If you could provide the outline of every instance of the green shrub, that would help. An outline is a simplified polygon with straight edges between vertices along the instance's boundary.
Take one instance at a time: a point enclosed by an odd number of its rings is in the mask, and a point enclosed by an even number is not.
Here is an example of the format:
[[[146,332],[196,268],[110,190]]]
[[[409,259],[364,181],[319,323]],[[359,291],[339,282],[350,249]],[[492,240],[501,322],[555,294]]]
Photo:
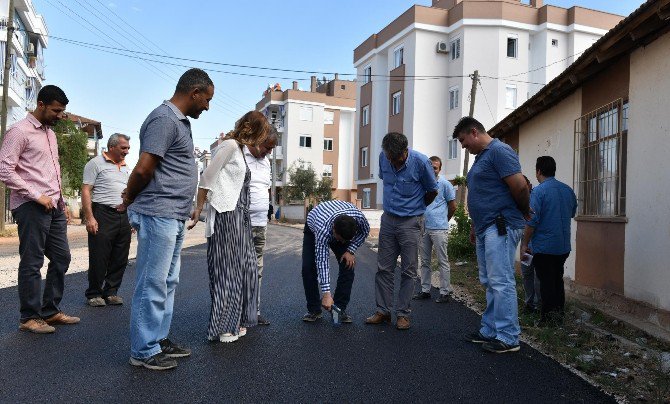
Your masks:
[[[467,214],[463,205],[461,203],[457,208],[454,214],[456,225],[450,229],[448,240],[448,254],[451,260],[473,260],[476,256],[475,246],[470,243],[470,236],[471,220]]]

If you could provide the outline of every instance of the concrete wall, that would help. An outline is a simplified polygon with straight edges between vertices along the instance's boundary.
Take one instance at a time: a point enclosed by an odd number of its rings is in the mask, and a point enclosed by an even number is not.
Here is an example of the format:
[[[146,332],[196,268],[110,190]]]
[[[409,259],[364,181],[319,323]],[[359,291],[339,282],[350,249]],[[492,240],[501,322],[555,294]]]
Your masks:
[[[667,185],[670,178],[670,128],[667,98],[670,93],[670,80],[666,74],[670,69],[670,34],[666,34],[646,47],[636,50],[630,57],[629,124],[628,139],[626,215],[628,219],[625,237],[625,267],[624,290],[627,297],[647,302],[654,306],[670,311],[670,249],[667,244],[670,237],[670,215],[668,209],[670,198],[670,189]]]
[[[286,152],[286,157],[285,166],[288,171],[291,165],[301,159],[307,162],[311,162],[312,166],[316,173],[321,173],[323,168],[323,145],[324,131],[323,118],[324,106],[312,103],[295,102],[289,100],[286,105],[285,130],[286,139],[284,144]],[[301,107],[305,107],[312,108],[312,121],[304,121],[300,120],[300,111]],[[299,145],[301,135],[310,135],[312,138],[311,148],[301,148]]]
[[[574,120],[581,115],[581,91],[580,89],[551,109],[539,115],[522,125],[519,129],[519,156],[523,173],[530,179],[534,186],[539,185],[535,176],[535,164],[537,157],[544,155],[551,155],[556,161],[557,165],[556,178],[573,187],[574,133]],[[573,219],[571,228],[572,234],[571,241],[573,250],[566,263],[565,276],[575,280],[575,261],[576,223]]]

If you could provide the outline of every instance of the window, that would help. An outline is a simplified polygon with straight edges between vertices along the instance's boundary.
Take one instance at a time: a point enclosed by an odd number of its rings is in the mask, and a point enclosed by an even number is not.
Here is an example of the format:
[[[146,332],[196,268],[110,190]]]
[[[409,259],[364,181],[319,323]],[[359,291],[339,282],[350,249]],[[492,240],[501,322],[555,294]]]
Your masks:
[[[332,125],[334,122],[334,112],[332,111],[324,111],[324,125]]]
[[[300,120],[303,121],[307,121],[311,122],[313,119],[313,108],[311,107],[301,106],[300,109]]]
[[[558,47],[558,39],[552,39],[551,41],[551,45],[555,47]]]
[[[343,90],[347,89],[346,88],[346,85],[342,84],[341,86],[340,84],[340,89]]]
[[[459,107],[459,91],[458,87],[453,87],[449,89],[449,110],[453,110]]]
[[[518,46],[518,37],[515,35],[508,35],[507,40],[507,57],[513,58],[517,58]]]
[[[399,47],[394,50],[394,61],[393,68],[396,68],[404,64],[404,49],[403,47]]]
[[[362,126],[366,126],[369,125],[370,115],[370,107],[371,106],[367,105],[363,107],[362,112],[361,120],[362,122]]]
[[[578,200],[578,215],[594,217],[616,217],[625,216],[625,208],[626,158],[628,106],[628,102],[619,99],[575,120],[575,165],[574,173],[575,190]]]
[[[367,167],[368,165],[368,147],[365,147],[361,148],[360,159],[361,157],[361,167]]]
[[[332,151],[333,149],[333,139],[331,138],[324,138],[324,151]]]
[[[461,46],[461,39],[459,38],[455,38],[457,39],[453,39],[450,43],[450,48],[451,60],[455,60],[459,58],[460,58]]]
[[[363,190],[362,207],[365,208],[370,208],[371,190],[370,188],[364,188]]]
[[[391,115],[396,115],[400,113],[401,109],[401,100],[402,92],[400,91],[395,93],[392,96],[392,108]]]
[[[363,80],[364,84],[371,82],[372,72],[371,66],[369,65],[364,68],[364,72],[363,74],[364,78]]]
[[[458,156],[458,143],[459,143],[457,139],[449,139],[448,144],[448,149],[449,147],[448,154],[448,159],[456,159]]]
[[[322,176],[325,177],[332,177],[333,164],[325,164],[323,165],[323,169]]]
[[[508,109],[515,109],[517,106],[517,89],[516,85],[511,84],[507,84],[505,89],[506,89],[505,93],[506,97],[505,102],[505,107]]]
[[[312,139],[311,136],[307,135],[304,135],[300,136],[299,144],[301,148],[311,148]]]

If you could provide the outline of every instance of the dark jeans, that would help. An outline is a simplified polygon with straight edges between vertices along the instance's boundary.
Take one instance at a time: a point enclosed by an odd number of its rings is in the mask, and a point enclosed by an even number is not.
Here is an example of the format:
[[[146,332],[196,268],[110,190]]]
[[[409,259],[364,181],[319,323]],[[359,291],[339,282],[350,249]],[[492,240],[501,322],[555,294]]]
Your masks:
[[[569,254],[555,255],[549,254],[535,253],[533,259],[533,263],[535,267],[535,272],[540,281],[540,290],[542,298],[541,313],[541,318],[546,319],[550,315],[558,315],[560,318],[563,314],[565,302],[565,297],[563,277],[564,273],[564,264]]]
[[[116,295],[119,289],[128,261],[129,250],[131,239],[131,229],[126,211],[118,213],[115,208],[93,202],[92,207],[94,217],[98,223],[98,231],[96,235],[88,234],[89,257],[88,279],[89,285],[85,293],[86,298],[105,297]]]
[[[303,242],[302,257],[302,276],[308,312],[313,313],[317,313],[321,312],[321,298],[319,290],[318,277],[315,252],[316,246],[314,233],[305,225]],[[334,302],[337,307],[344,311],[350,300],[351,290],[355,275],[354,268],[348,269],[343,262],[340,262],[342,255],[347,251],[348,243],[341,243],[334,241],[329,244],[339,263],[339,270],[336,290],[334,296]]]
[[[64,212],[56,209],[46,213],[44,207],[35,202],[26,202],[11,212],[17,224],[20,243],[19,247],[20,259],[18,274],[18,288],[20,303],[21,323],[31,319],[46,318],[60,312],[59,305],[62,299],[64,288],[64,277],[70,263],[71,257],[67,237],[67,220]],[[45,285],[43,293],[41,293],[41,277],[40,270],[44,263],[45,255],[49,260]]]

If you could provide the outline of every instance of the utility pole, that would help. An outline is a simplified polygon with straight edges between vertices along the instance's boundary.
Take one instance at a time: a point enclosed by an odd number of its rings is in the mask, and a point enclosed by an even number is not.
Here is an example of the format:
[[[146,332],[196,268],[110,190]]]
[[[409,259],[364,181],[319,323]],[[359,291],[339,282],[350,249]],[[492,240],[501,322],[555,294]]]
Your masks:
[[[479,80],[479,75],[478,70],[475,70],[473,75],[469,75],[472,80],[472,84],[470,96],[470,102],[469,117],[473,117],[474,113],[475,100],[476,94],[477,84]],[[465,150],[463,171],[462,174],[464,178],[467,178],[469,162],[469,153],[466,148]],[[464,186],[460,194],[459,204],[464,204],[465,196],[466,186]]]
[[[9,75],[11,64],[11,57],[12,39],[14,31],[14,15],[15,11],[14,6],[14,0],[9,0],[9,6],[7,24],[7,34],[6,39],[4,67],[3,70],[3,84],[2,103],[0,113],[0,146],[2,146],[5,132],[7,128],[8,110],[7,106],[8,102],[9,83],[10,79]],[[0,182],[0,232],[5,231],[5,220],[6,208],[5,204],[6,194],[6,188],[4,183]]]

